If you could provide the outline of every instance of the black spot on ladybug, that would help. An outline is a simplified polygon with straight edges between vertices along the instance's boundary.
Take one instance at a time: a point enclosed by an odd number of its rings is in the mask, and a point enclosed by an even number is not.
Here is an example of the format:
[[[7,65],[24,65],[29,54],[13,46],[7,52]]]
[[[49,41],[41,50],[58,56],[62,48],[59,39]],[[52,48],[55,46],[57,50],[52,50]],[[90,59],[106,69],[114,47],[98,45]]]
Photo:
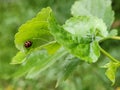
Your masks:
[[[26,41],[24,44],[25,47],[28,48],[32,45],[32,42],[30,41]]]

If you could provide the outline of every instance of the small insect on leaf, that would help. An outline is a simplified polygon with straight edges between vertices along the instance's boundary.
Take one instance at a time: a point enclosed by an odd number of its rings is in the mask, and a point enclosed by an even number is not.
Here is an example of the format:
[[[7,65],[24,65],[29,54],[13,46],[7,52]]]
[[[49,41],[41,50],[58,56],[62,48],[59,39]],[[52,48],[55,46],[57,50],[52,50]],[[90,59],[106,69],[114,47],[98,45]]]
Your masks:
[[[28,48],[32,45],[32,42],[30,41],[26,41],[24,44],[25,47]]]

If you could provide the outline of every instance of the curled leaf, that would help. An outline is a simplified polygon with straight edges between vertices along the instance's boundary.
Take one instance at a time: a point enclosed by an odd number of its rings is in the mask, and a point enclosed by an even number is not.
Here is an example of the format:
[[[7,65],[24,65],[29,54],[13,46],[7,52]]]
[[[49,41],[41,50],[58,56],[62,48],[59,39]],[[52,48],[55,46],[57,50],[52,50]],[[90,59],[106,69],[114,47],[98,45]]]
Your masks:
[[[108,78],[109,78],[112,83],[113,86],[115,82],[115,75],[118,67],[120,67],[120,64],[115,62],[110,62],[108,63],[103,67],[107,68],[106,73],[105,73]]]
[[[15,55],[17,56],[14,56],[11,62],[11,64],[19,64],[25,61],[26,59],[26,54],[20,51]]]
[[[55,21],[54,17],[51,16],[49,20],[50,24],[49,26],[51,31],[51,32],[58,42],[66,48],[74,55],[78,57],[83,60],[87,61],[88,62],[95,62],[97,61],[99,56],[100,56],[100,52],[98,42],[106,37],[107,37],[108,34],[106,25],[104,23],[102,20],[95,17],[91,17],[83,16],[73,17],[66,21],[65,25],[62,26],[62,27],[58,25]]]
[[[33,51],[37,49],[39,50],[43,49],[43,48],[47,50],[49,54],[54,54],[60,47],[60,46],[54,39],[54,38],[50,32],[49,28],[48,27],[49,21],[48,23],[48,18],[49,18],[52,11],[50,7],[46,7],[48,8],[43,8],[37,15],[37,16],[28,21],[20,27],[18,32],[16,33],[15,38],[15,43],[16,47],[20,50],[20,53],[19,53],[13,58],[12,63],[17,63],[15,64],[22,63],[23,59],[24,56],[24,58],[28,57],[31,53]],[[49,50],[53,49],[52,50],[52,51]]]
[[[49,8],[44,8],[40,11],[36,17],[28,21],[20,27],[18,33],[16,33],[15,38],[15,44],[17,48],[23,52],[27,51],[31,49],[33,49],[40,46],[50,42],[54,40],[53,36],[50,34],[48,27],[48,19],[50,15],[51,11],[52,12],[51,8],[47,7]],[[32,45],[28,48],[25,47],[25,43],[29,41],[32,42]]]

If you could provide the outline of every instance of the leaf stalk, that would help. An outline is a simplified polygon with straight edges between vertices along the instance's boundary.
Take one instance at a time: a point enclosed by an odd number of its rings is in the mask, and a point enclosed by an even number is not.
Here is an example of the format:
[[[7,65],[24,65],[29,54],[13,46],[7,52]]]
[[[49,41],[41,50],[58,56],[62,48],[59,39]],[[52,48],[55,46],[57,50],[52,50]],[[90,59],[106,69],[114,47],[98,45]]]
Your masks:
[[[103,49],[104,48],[99,47],[101,52],[109,58],[111,59],[109,60],[113,60],[111,61],[115,62],[119,63],[120,62],[116,59]]]

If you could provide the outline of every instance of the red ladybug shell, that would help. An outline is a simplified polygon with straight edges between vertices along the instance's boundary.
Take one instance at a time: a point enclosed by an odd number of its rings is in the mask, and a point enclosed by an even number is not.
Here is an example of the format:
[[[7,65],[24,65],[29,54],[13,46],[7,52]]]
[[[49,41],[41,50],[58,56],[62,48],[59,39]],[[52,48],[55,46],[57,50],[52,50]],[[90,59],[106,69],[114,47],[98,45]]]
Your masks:
[[[24,44],[25,47],[28,48],[32,45],[32,42],[30,41],[26,41]]]

